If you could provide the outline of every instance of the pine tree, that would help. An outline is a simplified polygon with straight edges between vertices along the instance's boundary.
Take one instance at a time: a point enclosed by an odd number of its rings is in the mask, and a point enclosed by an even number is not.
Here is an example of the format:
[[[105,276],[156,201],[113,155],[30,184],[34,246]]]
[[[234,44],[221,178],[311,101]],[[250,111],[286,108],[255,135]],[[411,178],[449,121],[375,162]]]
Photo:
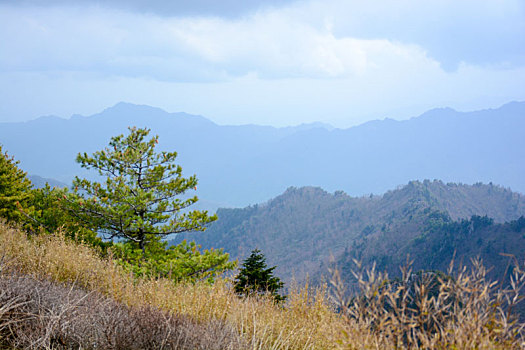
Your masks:
[[[195,196],[184,196],[187,191],[196,189],[197,181],[195,175],[184,179],[181,166],[175,164],[176,152],[158,152],[154,149],[158,143],[158,136],[147,139],[150,129],[129,128],[129,136],[120,135],[112,138],[108,147],[89,156],[87,153],[79,154],[77,160],[84,168],[96,170],[106,180],[102,183],[76,177],[73,183],[74,192],[65,196],[69,212],[97,232],[102,233],[111,239],[116,238],[120,241],[111,247],[117,260],[124,266],[138,275],[171,277],[175,281],[186,280],[209,279],[226,270],[235,268],[235,262],[230,262],[228,254],[219,249],[200,251],[197,244],[184,242],[176,246],[169,246],[162,238],[174,233],[197,230],[205,230],[205,225],[217,219],[216,215],[209,216],[206,211],[190,210],[186,209],[199,199]]]
[[[181,166],[174,163],[177,152],[156,152],[155,148],[158,142],[158,135],[146,140],[150,130],[146,129],[129,128],[129,136],[120,135],[112,138],[108,147],[90,156],[86,153],[77,155],[77,160],[84,168],[97,170],[99,174],[105,178],[105,184],[76,177],[73,183],[75,196],[70,197],[70,209],[82,219],[97,227],[97,231],[106,234],[110,239],[117,238],[136,243],[145,255],[146,245],[170,234],[196,230],[204,230],[206,224],[216,220],[216,216],[208,216],[207,211],[196,211],[182,212],[198,200],[196,196],[185,199],[180,199],[188,190],[196,188],[197,180],[195,176],[183,178]]]
[[[287,298],[279,294],[278,292],[285,284],[279,280],[281,279],[273,275],[273,272],[276,267],[267,268],[266,259],[260,250],[256,249],[252,251],[250,256],[244,261],[234,282],[234,291],[240,295],[251,295],[256,294],[258,295],[269,294],[274,298],[276,302],[281,302]]]

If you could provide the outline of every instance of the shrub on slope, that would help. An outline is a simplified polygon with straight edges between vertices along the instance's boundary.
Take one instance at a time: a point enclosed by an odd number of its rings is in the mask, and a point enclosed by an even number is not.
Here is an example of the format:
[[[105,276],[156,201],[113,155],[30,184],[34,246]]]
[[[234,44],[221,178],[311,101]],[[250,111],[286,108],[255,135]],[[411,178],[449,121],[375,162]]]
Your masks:
[[[176,316],[149,306],[129,307],[103,296],[99,293],[87,292],[73,285],[69,286],[53,283],[47,280],[40,281],[30,277],[13,274],[2,274],[0,278],[0,311],[0,347],[23,349],[37,348],[52,349],[176,349],[243,349],[247,347],[234,329],[221,322],[198,323],[188,317]]]

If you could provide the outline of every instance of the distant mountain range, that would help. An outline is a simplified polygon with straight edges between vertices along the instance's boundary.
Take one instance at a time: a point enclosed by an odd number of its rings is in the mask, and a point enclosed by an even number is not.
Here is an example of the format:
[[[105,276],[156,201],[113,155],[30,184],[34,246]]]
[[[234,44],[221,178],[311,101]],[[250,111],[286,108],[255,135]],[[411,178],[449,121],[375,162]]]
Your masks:
[[[310,276],[311,280],[318,281],[327,271],[331,255],[344,270],[348,279],[352,258],[359,258],[370,267],[375,261],[381,270],[388,270],[394,275],[399,272],[399,266],[406,261],[407,254],[415,258],[414,266],[420,269],[446,269],[456,249],[462,262],[467,262],[478,255],[504,270],[507,259],[498,253],[510,253],[521,259],[525,258],[525,219],[516,224],[497,224],[517,220],[525,214],[525,196],[505,188],[489,184],[466,185],[427,180],[422,182],[413,181],[402,187],[379,196],[352,197],[339,190],[332,194],[315,187],[289,188],[281,195],[261,205],[255,205],[240,209],[218,209],[219,219],[204,232],[191,233],[179,236],[171,242],[178,243],[183,239],[194,240],[206,248],[223,248],[235,259],[244,259],[254,247],[261,249],[266,256],[269,264],[277,266],[276,273],[289,283],[293,275],[299,282]]]
[[[317,123],[284,128],[251,125],[237,126],[220,126],[203,117],[181,113],[168,113],[158,108],[121,103],[89,117],[75,115],[68,119],[44,117],[29,122],[0,124],[0,142],[7,151],[21,162],[21,167],[29,173],[69,183],[75,175],[90,176],[74,162],[77,152],[92,152],[106,146],[111,136],[125,133],[127,126],[150,127],[153,133],[160,135],[160,148],[178,151],[178,159],[186,174],[196,174],[200,181],[197,193],[211,209],[221,206],[243,206],[268,200],[291,186],[320,186],[329,191],[343,190],[352,195],[380,193],[412,180],[429,178],[462,183],[492,182],[511,187],[515,191],[525,191],[525,102],[513,102],[496,109],[465,113],[447,109],[434,109],[410,120],[398,121],[388,119],[370,122],[344,130]]]

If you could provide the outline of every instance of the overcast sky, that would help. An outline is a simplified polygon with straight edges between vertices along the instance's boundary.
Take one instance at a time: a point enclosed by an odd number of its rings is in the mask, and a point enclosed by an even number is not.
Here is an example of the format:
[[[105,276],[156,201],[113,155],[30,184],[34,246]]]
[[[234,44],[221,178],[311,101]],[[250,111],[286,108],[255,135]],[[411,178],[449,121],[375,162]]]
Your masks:
[[[472,110],[495,107],[513,100],[525,100],[525,0],[359,0],[280,1],[242,0],[196,0],[190,1],[148,0],[0,0],[0,122],[29,120],[44,115],[67,117],[75,113],[90,115],[122,101],[156,106],[171,112],[181,111],[202,115],[220,124],[263,124],[279,126],[321,121],[340,127],[348,127],[372,119],[413,117],[431,108],[448,106],[460,110]]]

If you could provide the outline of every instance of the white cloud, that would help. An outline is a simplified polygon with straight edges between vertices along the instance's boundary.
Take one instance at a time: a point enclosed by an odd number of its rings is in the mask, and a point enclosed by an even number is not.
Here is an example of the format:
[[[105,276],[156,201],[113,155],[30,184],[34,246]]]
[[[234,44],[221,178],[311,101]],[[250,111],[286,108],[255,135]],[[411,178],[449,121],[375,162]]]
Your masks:
[[[202,114],[223,123],[257,123],[283,125],[323,119],[341,127],[384,116],[408,117],[433,107],[446,105],[466,109],[497,105],[512,99],[524,99],[525,64],[512,64],[501,70],[500,60],[506,58],[504,50],[490,63],[475,64],[466,59],[453,70],[445,70],[434,46],[441,47],[450,41],[451,49],[464,44],[454,36],[470,41],[469,26],[477,30],[489,19],[492,27],[507,21],[510,29],[520,28],[521,8],[514,0],[503,0],[496,12],[488,0],[459,6],[449,1],[432,0],[423,4],[415,0],[381,1],[379,9],[374,9],[375,2],[327,0],[295,3],[286,7],[269,9],[234,19],[214,17],[170,17],[96,7],[23,7],[0,5],[0,120],[13,117],[28,119],[43,114],[57,113],[66,116],[75,113],[91,114],[121,100],[154,105],[171,110]],[[447,30],[449,26],[456,29],[463,20],[466,33]],[[494,28],[504,42],[506,29]],[[447,12],[447,5],[457,10]],[[508,15],[513,8],[518,14]],[[438,37],[438,42],[427,37]]]
[[[420,47],[382,39],[337,38],[326,27],[318,28],[300,19],[275,10],[257,14],[238,20],[227,20],[215,18],[165,18],[128,13],[103,11],[99,9],[51,8],[29,9],[5,7],[2,12],[2,42],[6,43],[0,62],[4,70],[17,70],[32,71],[81,70],[126,76],[142,76],[166,80],[184,80],[223,79],[225,75],[238,76],[254,73],[263,78],[313,77],[318,78],[330,78],[365,74],[370,70],[382,69],[386,70],[401,69],[408,66],[434,64]]]

